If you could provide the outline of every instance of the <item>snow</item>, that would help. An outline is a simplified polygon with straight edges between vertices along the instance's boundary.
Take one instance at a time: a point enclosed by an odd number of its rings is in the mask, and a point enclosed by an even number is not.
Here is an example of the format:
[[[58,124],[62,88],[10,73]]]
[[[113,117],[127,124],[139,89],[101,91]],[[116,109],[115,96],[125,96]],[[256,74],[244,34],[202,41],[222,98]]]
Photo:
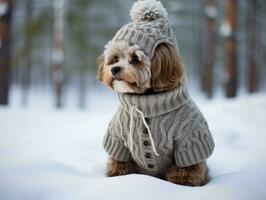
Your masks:
[[[0,17],[4,16],[8,11],[9,7],[7,3],[5,2],[0,2]]]
[[[221,36],[226,37],[228,37],[232,35],[232,28],[230,24],[228,24],[230,23],[226,21],[224,22],[223,22],[221,26],[220,31]]]
[[[216,6],[207,6],[205,10],[206,16],[213,19],[217,17],[217,11],[215,7]]]
[[[173,184],[153,177],[142,175],[130,175],[111,178],[104,177],[105,165],[107,156],[102,147],[102,138],[110,119],[116,108],[114,101],[108,101],[108,97],[102,97],[99,102],[106,102],[103,110],[99,109],[99,105],[87,111],[77,111],[70,109],[60,111],[46,108],[36,108],[24,109],[13,106],[7,108],[0,107],[0,200],[42,199],[46,200],[91,199],[151,199],[155,200],[168,199],[221,199],[225,200],[246,199],[266,199],[266,192],[264,184],[266,177],[266,159],[265,152],[266,133],[264,128],[266,120],[266,95],[255,95],[250,97],[241,97],[234,100],[224,100],[205,102],[201,102],[199,106],[209,122],[216,144],[215,152],[208,161],[209,171],[211,178],[210,182],[202,187],[187,187]]]

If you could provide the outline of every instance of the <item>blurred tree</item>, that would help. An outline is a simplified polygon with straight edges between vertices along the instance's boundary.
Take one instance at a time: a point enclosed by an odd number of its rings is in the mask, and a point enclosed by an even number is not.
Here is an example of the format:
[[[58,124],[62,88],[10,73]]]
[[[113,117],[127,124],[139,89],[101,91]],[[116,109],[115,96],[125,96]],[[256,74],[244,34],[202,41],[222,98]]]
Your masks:
[[[89,61],[93,57],[89,57],[90,43],[90,35],[88,30],[88,26],[90,23],[88,17],[88,9],[93,1],[91,0],[77,0],[74,2],[69,0],[69,3],[66,15],[66,44],[68,48],[66,50],[66,54],[69,56],[65,59],[68,66],[68,74],[72,74],[72,77],[76,77],[78,81],[78,106],[82,108],[85,107],[86,97],[87,84],[88,72],[90,68]]]
[[[125,12],[112,13],[117,10],[122,10],[124,5],[132,5],[126,2],[130,0],[120,0],[112,1],[104,0],[100,1],[96,0],[78,0],[74,1],[69,1],[66,13],[65,46],[66,44],[65,52],[67,55],[66,59],[67,71],[67,75],[73,79],[78,86],[77,94],[78,106],[81,108],[85,107],[87,101],[90,79],[94,80],[96,68],[96,57],[99,56],[103,49],[104,44],[113,37],[113,35],[122,24],[127,22],[128,18],[120,16],[123,14],[129,15]]]
[[[250,93],[255,92],[258,90],[258,81],[259,83],[258,76],[257,56],[257,40],[258,36],[257,31],[257,0],[251,0],[249,3],[249,28],[248,33],[249,31],[248,51],[248,78],[247,76],[248,82],[248,90]]]
[[[210,99],[213,95],[213,72],[215,57],[215,22],[217,14],[216,6],[215,4],[215,0],[208,0],[207,3],[207,7],[206,5],[205,11],[207,18],[207,25],[206,38],[207,42],[206,46],[205,57],[204,61],[205,61],[203,69],[201,73],[202,73],[202,87],[203,89],[207,94]]]
[[[25,40],[24,41],[24,49],[22,57],[21,68],[21,76],[22,96],[22,104],[23,106],[27,106],[28,104],[28,99],[30,83],[31,65],[31,52],[32,44],[31,35],[29,30],[25,31],[27,32],[24,36]],[[26,28],[30,23],[31,25],[32,11],[32,5],[33,1],[31,0],[27,0],[24,5],[25,9],[25,18]]]
[[[29,103],[29,95],[31,86],[35,87],[39,85],[47,86],[47,84],[43,81],[51,78],[45,74],[46,71],[50,72],[50,64],[49,55],[51,51],[51,42],[47,42],[51,36],[52,30],[52,18],[53,20],[52,11],[52,4],[48,2],[42,3],[36,0],[21,0],[16,2],[16,6],[14,7],[13,34],[13,42],[12,46],[13,50],[12,54],[13,80],[18,83],[21,88],[21,104],[26,107]],[[48,53],[45,52],[49,49]]]
[[[257,19],[257,27],[258,31],[257,32],[258,36],[257,41],[257,58],[259,70],[258,77],[260,82],[259,83],[259,87],[265,91],[266,91],[266,69],[265,65],[266,61],[266,18],[266,1],[264,0],[257,0],[257,7],[256,11]]]
[[[52,59],[53,65],[52,74],[54,83],[56,99],[56,105],[57,109],[62,107],[62,91],[64,75],[63,70],[64,52],[63,47],[64,49],[64,33],[63,29],[64,25],[64,9],[65,7],[64,0],[55,0],[54,3],[54,19],[53,42]]]
[[[235,97],[237,93],[237,86],[238,81],[237,72],[237,44],[236,39],[237,17],[237,0],[226,0],[225,3],[225,20],[223,23],[222,28],[222,32],[225,39],[224,40],[225,62],[225,92],[227,97]]]
[[[11,54],[10,46],[11,42],[11,26],[12,6],[12,0],[0,0],[0,104],[7,105],[8,103],[9,92],[10,78],[10,74],[11,68],[10,70]]]

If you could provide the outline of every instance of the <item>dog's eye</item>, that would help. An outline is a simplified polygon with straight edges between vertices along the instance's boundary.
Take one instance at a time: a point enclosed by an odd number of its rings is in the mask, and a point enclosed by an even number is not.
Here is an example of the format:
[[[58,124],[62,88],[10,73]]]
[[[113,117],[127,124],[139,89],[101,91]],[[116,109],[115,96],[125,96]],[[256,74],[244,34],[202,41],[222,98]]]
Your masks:
[[[134,64],[135,65],[140,64],[141,61],[139,59],[137,55],[133,55],[132,60],[131,58],[130,64]]]
[[[114,64],[118,62],[119,61],[119,57],[117,56],[113,56],[109,62],[108,61],[108,65]]]

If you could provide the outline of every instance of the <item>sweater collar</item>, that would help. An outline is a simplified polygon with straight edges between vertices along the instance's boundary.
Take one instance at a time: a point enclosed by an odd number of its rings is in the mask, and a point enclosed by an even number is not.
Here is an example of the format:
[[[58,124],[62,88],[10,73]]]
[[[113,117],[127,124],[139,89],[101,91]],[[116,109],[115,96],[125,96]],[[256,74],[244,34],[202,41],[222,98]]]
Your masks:
[[[182,86],[170,91],[165,92],[161,93],[144,95],[134,94],[125,94],[119,93],[118,96],[120,101],[120,105],[125,111],[129,113],[132,106],[134,106],[141,110],[145,117],[153,117],[168,113],[178,108],[188,101],[190,100],[189,95],[185,86]]]

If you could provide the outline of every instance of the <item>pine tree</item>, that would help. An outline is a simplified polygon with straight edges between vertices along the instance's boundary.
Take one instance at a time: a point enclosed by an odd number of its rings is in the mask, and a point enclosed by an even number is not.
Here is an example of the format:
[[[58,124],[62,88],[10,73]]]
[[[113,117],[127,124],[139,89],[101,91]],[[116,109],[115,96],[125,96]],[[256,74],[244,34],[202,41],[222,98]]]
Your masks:
[[[258,90],[258,76],[257,55],[257,36],[258,38],[257,31],[257,17],[256,13],[257,5],[257,0],[252,0],[250,1],[249,26],[249,32],[248,51],[249,51],[248,56],[248,69],[249,67],[248,74],[248,90],[250,93],[255,92]]]
[[[31,65],[31,49],[32,43],[30,31],[27,28],[25,35],[24,46],[24,50],[22,58],[21,71],[21,75],[22,95],[22,102],[21,102],[23,106],[27,106],[28,104],[28,99],[30,83]],[[32,12],[32,5],[33,1],[31,0],[27,0],[25,4],[26,15],[25,18],[26,27],[28,27],[29,24],[31,24]]]
[[[237,93],[238,80],[237,73],[237,43],[236,39],[237,19],[237,0],[226,0],[225,7],[225,20],[222,25],[223,35],[225,38],[224,42],[225,64],[225,92],[227,97],[235,97]]]
[[[64,0],[56,0],[54,3],[54,27],[53,48],[52,56],[53,60],[53,67],[52,71],[54,83],[56,99],[56,107],[61,109],[62,105],[62,91],[64,74],[63,73],[64,49],[63,51],[63,41],[64,13]]]
[[[203,75],[202,76],[202,87],[203,89],[207,94],[210,99],[213,95],[213,68],[215,56],[215,21],[217,13],[215,5],[215,0],[208,0],[206,9],[205,10],[207,18],[207,30],[206,35],[207,45],[204,62],[205,61],[203,70],[202,71]]]
[[[11,70],[10,65],[11,61],[11,51],[10,47],[11,43],[11,26],[12,6],[12,0],[0,0],[0,104],[7,105],[8,103],[9,92],[10,82],[10,76]]]

